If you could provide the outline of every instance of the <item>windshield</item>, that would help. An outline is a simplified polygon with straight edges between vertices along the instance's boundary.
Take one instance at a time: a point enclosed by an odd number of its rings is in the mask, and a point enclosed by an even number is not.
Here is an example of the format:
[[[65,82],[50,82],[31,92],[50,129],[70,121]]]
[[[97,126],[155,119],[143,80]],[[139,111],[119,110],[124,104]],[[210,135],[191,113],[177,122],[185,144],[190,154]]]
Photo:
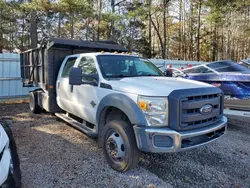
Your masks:
[[[189,73],[196,74],[205,73],[205,74],[209,73],[213,73],[213,71],[212,71],[207,68],[203,66],[198,66],[200,67],[194,67],[183,71],[184,73],[189,74]]]
[[[247,68],[232,61],[220,61],[222,62],[217,62],[209,64],[207,64],[207,66],[213,69],[218,72],[250,72],[250,70]]]
[[[130,77],[149,76],[163,76],[161,72],[154,64],[147,60],[139,57],[130,56],[122,55],[100,55],[97,57],[100,68],[104,77],[108,78],[125,77]]]
[[[242,60],[239,62],[237,63],[245,67],[250,68],[250,59],[246,59],[248,60]]]

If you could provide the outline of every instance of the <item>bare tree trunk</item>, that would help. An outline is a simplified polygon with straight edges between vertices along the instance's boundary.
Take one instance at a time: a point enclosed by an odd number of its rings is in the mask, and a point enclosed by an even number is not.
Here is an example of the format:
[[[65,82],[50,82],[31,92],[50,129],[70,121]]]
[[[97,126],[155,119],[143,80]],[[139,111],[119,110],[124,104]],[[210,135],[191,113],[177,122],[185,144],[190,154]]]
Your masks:
[[[25,22],[25,18],[23,14],[22,17],[22,28],[21,37],[21,41],[20,50],[23,51],[24,51],[24,36]]]
[[[149,47],[150,55],[149,53],[150,58],[152,55],[152,51],[151,53],[152,49],[152,30],[151,26],[152,28],[151,17],[151,10],[152,0],[147,0],[148,12],[149,10],[148,15],[148,33],[149,43]]]
[[[182,0],[179,0],[179,31],[178,36],[179,40],[178,51],[178,58],[180,61],[181,57],[182,42]]]
[[[185,61],[186,59],[186,28],[185,30],[186,18],[185,14],[186,6],[185,1],[183,1],[183,9],[182,13],[183,11],[182,16],[183,21],[182,28],[182,34],[183,38],[182,43],[182,47],[183,57],[182,57]]]
[[[62,14],[63,13],[59,12],[58,25],[58,35],[59,39],[61,36],[61,26]]]
[[[198,9],[198,26],[197,41],[197,61],[200,61],[200,34],[201,20],[201,4],[202,4],[201,0],[199,0]]]
[[[193,0],[190,0],[190,9],[191,13],[190,22],[190,37],[189,52],[189,59],[193,60],[193,31],[194,33],[193,24],[194,11],[193,4]]]
[[[222,30],[221,43],[221,58],[224,59],[224,26],[222,23]]]
[[[34,10],[31,14],[31,26],[30,30],[31,42],[31,48],[36,48],[37,46],[37,38],[38,40],[37,33],[37,24],[36,13]]]
[[[213,38],[212,42],[213,40],[212,44],[213,42],[212,49],[212,61],[215,61],[217,58],[216,54],[217,56],[217,48],[216,33],[216,26],[214,26],[213,31]]]
[[[13,33],[11,32],[9,33],[10,37],[10,48],[12,51],[14,46],[13,45],[14,42],[13,39]],[[11,21],[9,24],[10,24],[10,28],[14,27],[14,23],[13,25]]]
[[[232,48],[232,44],[231,29],[232,25],[231,24],[230,18],[232,15],[232,13],[231,10],[227,19],[227,23],[229,23],[229,25],[227,27],[228,31],[227,32],[227,59],[231,59],[232,55],[231,52],[232,54],[232,50],[230,50],[234,48]]]
[[[154,31],[153,29],[152,36],[153,36],[152,39],[152,46],[153,44],[152,49],[151,55],[154,56],[155,54],[155,49],[154,51],[155,48],[154,43],[155,45],[154,39],[155,39],[154,35]]]
[[[1,21],[0,23],[0,52],[1,54],[4,47],[3,44],[3,27]],[[3,9],[1,6],[0,9],[0,17],[2,14]]]
[[[70,31],[71,39],[75,38],[74,37],[74,14],[75,13],[71,12],[70,21]]]
[[[90,21],[88,17],[86,21],[86,26],[85,39],[88,40],[89,32],[89,23]]]
[[[0,30],[0,52],[1,54],[4,46],[3,45],[3,35],[1,31],[1,27]]]
[[[114,21],[112,18],[111,25],[111,39],[114,40],[115,31],[114,28]],[[112,14],[116,13],[115,12],[115,0],[111,0],[111,4]]]
[[[163,43],[159,29],[158,27],[157,29],[157,27],[153,21],[151,18],[151,20],[152,24],[155,30],[159,40],[159,44],[161,48],[161,51],[163,51]],[[156,19],[157,19],[157,18],[156,17]]]
[[[166,35],[167,35],[166,30],[166,14],[167,10],[166,10],[167,8],[167,4],[169,0],[163,0],[163,43],[162,54],[162,58],[165,59],[166,57],[166,40],[167,42]]]
[[[97,36],[97,40],[101,39],[100,38],[100,24],[101,18],[102,4],[102,0],[98,0],[98,23]]]
[[[166,55],[167,60],[169,58],[170,44],[170,37],[168,33],[169,33],[169,29],[168,24],[169,22],[168,21],[168,17],[166,21],[167,21],[166,25],[167,27],[167,48],[166,51],[167,49]],[[169,6],[167,6],[167,17],[169,14]]]

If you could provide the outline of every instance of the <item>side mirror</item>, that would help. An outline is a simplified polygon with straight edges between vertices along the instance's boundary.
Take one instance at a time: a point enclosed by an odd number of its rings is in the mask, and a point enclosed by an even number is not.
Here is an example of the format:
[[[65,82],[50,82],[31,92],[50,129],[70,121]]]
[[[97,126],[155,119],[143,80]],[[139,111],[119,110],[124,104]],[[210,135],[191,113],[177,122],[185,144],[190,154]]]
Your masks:
[[[82,73],[82,69],[80,68],[71,68],[69,75],[69,84],[72,85],[81,85],[83,84],[82,77],[83,76]]]

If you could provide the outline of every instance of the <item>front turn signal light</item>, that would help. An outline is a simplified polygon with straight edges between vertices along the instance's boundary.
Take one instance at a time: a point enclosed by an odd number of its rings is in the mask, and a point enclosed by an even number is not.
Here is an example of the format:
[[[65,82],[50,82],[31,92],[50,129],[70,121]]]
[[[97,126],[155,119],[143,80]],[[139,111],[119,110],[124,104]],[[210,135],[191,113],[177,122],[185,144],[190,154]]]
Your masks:
[[[146,111],[147,109],[147,103],[143,101],[139,101],[138,104],[141,109],[141,110]]]

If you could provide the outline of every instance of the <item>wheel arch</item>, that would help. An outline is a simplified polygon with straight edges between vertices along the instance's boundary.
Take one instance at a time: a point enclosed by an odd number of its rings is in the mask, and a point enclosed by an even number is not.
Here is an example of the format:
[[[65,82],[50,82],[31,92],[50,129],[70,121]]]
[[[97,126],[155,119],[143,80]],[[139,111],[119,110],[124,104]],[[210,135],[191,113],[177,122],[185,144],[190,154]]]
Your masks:
[[[136,103],[130,98],[127,96],[123,94],[109,94],[103,98],[99,104],[97,109],[96,118],[98,120],[98,124],[99,126],[101,116],[108,108],[113,107],[118,109],[126,115],[132,124],[140,125],[141,126],[145,126],[146,124],[146,120],[143,113]]]
[[[99,147],[101,143],[101,133],[106,123],[107,118],[113,109],[115,109],[117,113],[121,115],[124,114],[128,121],[133,125],[135,125],[146,126],[147,124],[145,117],[143,113],[136,103],[130,98],[127,96],[123,94],[112,94],[105,96],[101,101],[98,106],[96,116],[98,128],[99,142]],[[109,110],[112,109],[111,111]]]

